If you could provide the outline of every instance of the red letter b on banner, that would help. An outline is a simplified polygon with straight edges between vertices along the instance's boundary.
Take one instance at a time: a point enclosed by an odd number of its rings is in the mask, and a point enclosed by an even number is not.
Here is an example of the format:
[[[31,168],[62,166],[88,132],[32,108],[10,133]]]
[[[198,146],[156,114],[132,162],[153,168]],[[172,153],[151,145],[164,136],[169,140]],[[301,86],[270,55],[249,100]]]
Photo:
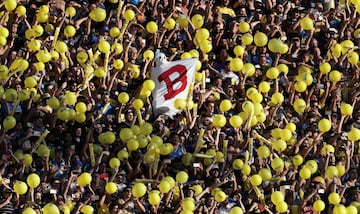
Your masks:
[[[174,97],[178,94],[182,92],[186,88],[187,84],[187,74],[186,76],[187,71],[185,66],[181,65],[177,65],[170,68],[170,69],[161,74],[158,78],[159,82],[164,81],[167,87],[167,94],[164,95],[165,101]],[[175,74],[173,73],[178,73],[179,76],[176,79],[172,80],[170,79],[170,75]],[[174,84],[178,83],[179,81],[181,84],[181,85],[178,89],[174,90],[173,88]]]

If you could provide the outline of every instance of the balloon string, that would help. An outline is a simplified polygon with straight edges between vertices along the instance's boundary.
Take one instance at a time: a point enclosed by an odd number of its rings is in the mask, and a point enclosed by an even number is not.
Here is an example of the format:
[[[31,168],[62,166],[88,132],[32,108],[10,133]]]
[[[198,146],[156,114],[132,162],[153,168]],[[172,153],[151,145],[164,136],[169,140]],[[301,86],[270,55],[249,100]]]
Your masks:
[[[124,34],[127,27],[129,23],[129,21],[127,20],[125,20],[124,24],[121,29],[119,36],[120,37],[118,38],[123,37]]]
[[[45,131],[35,143],[35,146],[33,151],[34,153],[40,144],[46,137],[49,133],[49,130],[46,129]]]
[[[124,4],[124,1],[119,1],[119,2],[117,10],[117,18],[121,17],[120,16],[121,10]]]
[[[200,153],[199,152],[201,149],[203,145],[203,143],[202,139],[204,135],[205,131],[204,129],[201,129],[199,133],[199,134],[196,147],[195,148],[194,154]]]
[[[94,167],[96,163],[95,158],[94,151],[94,147],[93,143],[90,143],[89,146],[89,150],[91,161],[91,166]]]

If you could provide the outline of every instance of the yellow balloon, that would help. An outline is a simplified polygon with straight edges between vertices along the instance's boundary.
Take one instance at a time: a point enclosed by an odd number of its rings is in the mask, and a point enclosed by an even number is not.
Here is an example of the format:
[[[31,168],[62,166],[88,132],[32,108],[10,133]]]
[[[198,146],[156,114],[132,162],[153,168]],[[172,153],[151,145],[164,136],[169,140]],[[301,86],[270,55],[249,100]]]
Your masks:
[[[140,99],[135,99],[133,102],[133,106],[136,110],[140,110],[143,106],[144,104],[142,100]]]
[[[243,35],[242,36],[242,44],[244,45],[248,45],[252,44],[253,40],[253,36],[251,34],[247,33]]]
[[[187,182],[189,177],[187,173],[188,172],[182,171],[181,171],[177,173],[176,176],[176,181],[183,184]]]
[[[328,199],[329,203],[335,205],[339,204],[341,200],[341,198],[339,194],[335,192],[333,192],[329,194]]]
[[[99,78],[102,78],[106,76],[106,71],[104,67],[102,66],[98,67],[97,67],[94,72],[94,75]]]
[[[233,115],[232,117],[231,115],[230,121],[229,121],[231,125],[235,128],[236,128],[240,127],[243,123],[243,119],[239,116],[237,115]]]
[[[157,22],[151,21],[147,23],[146,28],[147,32],[151,33],[149,34],[154,34],[158,31],[158,27],[156,23]]]
[[[274,202],[272,203],[276,205],[284,201],[285,198],[284,197],[283,193],[280,191],[274,191],[271,195],[271,201]]]
[[[324,133],[329,131],[331,128],[331,123],[328,119],[324,118],[322,119],[318,122],[318,127],[320,131]]]
[[[23,162],[25,165],[26,166],[30,166],[32,164],[33,160],[32,155],[28,154],[24,154],[23,157]]]
[[[211,42],[206,40],[204,40],[204,41],[200,43],[200,50],[205,53],[209,53],[211,51],[213,47]]]
[[[7,130],[9,130],[15,127],[16,123],[16,119],[12,116],[6,116],[4,120],[3,121],[3,127]]]
[[[256,46],[258,47],[262,47],[266,45],[268,42],[268,38],[266,34],[262,32],[257,32],[254,37],[254,41]]]
[[[42,41],[36,39],[32,40],[28,43],[27,47],[32,51],[36,51],[40,50],[41,46],[41,42]]]
[[[22,195],[26,193],[28,189],[28,187],[25,182],[20,181],[16,181],[13,186],[14,192],[20,195]]]
[[[44,30],[42,26],[40,25],[35,25],[32,27],[35,37],[39,37],[43,34]]]
[[[270,79],[274,79],[278,78],[279,74],[280,74],[279,70],[275,67],[269,67],[271,68],[267,69],[266,76]]]
[[[244,162],[240,159],[235,159],[232,164],[232,168],[235,170],[241,170],[243,168],[244,164]]]
[[[268,46],[269,50],[273,52],[274,53],[279,53],[281,48],[283,44],[283,43],[280,39],[274,38],[270,40],[268,44]]]
[[[299,174],[302,179],[309,179],[311,176],[311,170],[306,166],[305,166],[300,170]]]
[[[220,203],[226,200],[227,196],[225,193],[226,192],[224,192],[220,190],[221,191],[217,191],[215,194],[215,200]]]
[[[327,74],[331,71],[331,65],[327,62],[325,62],[321,64],[319,68],[321,73],[326,75]]]
[[[121,54],[123,51],[123,47],[121,43],[115,43],[111,45],[111,52],[115,53],[117,55]],[[116,59],[119,60],[121,59]]]
[[[246,164],[244,164],[241,170],[241,173],[244,175],[250,175],[251,171],[251,169],[250,165]]]
[[[111,158],[109,162],[109,166],[113,169],[114,169],[120,166],[120,160],[119,159],[114,157],[115,158]]]
[[[132,21],[135,17],[135,12],[133,10],[129,9],[127,9],[124,14],[124,18],[128,21]]]
[[[94,208],[93,207],[89,205],[86,205],[84,206],[79,210],[83,213],[86,214],[93,214],[94,210]]]
[[[53,109],[58,109],[60,107],[60,103],[58,99],[55,97],[51,97],[48,101],[48,105]]]
[[[75,93],[74,92],[66,91],[65,94],[65,103],[68,105],[75,105],[77,98]]]
[[[55,45],[55,47],[56,51],[60,53],[64,53],[68,51],[68,47],[66,43],[62,41],[57,41]]]
[[[315,211],[320,212],[324,210],[325,208],[325,204],[322,200],[318,199],[320,200],[316,200],[313,204],[313,207]]]
[[[113,38],[118,37],[120,33],[120,29],[117,27],[112,27],[110,30],[110,36]]]
[[[229,214],[243,214],[243,210],[239,207],[238,206],[234,206],[230,209]]]
[[[16,0],[5,0],[5,7],[7,11],[12,11],[17,7],[17,3]]]
[[[41,23],[45,23],[47,22],[49,17],[47,13],[42,12],[38,12],[36,16],[38,21]]]
[[[306,83],[303,81],[297,81],[296,83],[295,81],[294,87],[297,92],[302,92],[306,91],[307,87]]]
[[[232,108],[232,104],[230,100],[226,99],[222,101],[221,101],[220,105],[220,109],[222,112],[226,112],[230,110]]]
[[[260,81],[259,87],[259,91],[263,93],[266,93],[270,91],[270,84],[268,82],[264,81],[262,81],[261,83]]]
[[[255,187],[261,185],[262,181],[262,177],[258,174],[255,174],[251,176],[250,181],[250,183],[253,184],[251,185]]]
[[[37,71],[43,71],[45,68],[45,64],[41,62],[37,62],[36,64],[35,62],[35,67]]]
[[[164,193],[168,193],[170,191],[171,187],[170,183],[168,181],[162,180],[159,185],[159,188],[160,192]]]
[[[25,87],[30,88],[34,88],[37,84],[37,82],[35,78],[31,76],[27,77],[26,77],[24,81],[24,83]]]
[[[176,22],[173,18],[169,17],[170,18],[167,18],[164,24],[164,26],[167,30],[171,30],[174,29]]]
[[[294,109],[297,113],[303,113],[305,111],[306,107],[306,102],[302,99],[298,99],[296,100],[295,101],[293,105]]]
[[[335,83],[340,81],[342,77],[342,73],[338,72],[340,71],[334,70],[329,73],[329,77],[331,81],[335,82]]]
[[[316,161],[314,160],[308,160],[305,165],[308,167],[309,167],[310,170],[313,175],[317,170],[318,168],[318,165]]]
[[[42,210],[43,212],[43,214],[60,214],[60,212],[58,208],[55,204],[49,203],[45,205]]]
[[[239,58],[233,58],[230,62],[230,68],[234,71],[240,71],[243,67],[243,61]]]
[[[143,58],[147,59],[151,60],[150,61],[154,59],[154,52],[153,51],[149,49],[149,50],[144,51],[143,56]]]
[[[110,182],[106,184],[105,187],[105,191],[109,194],[113,194],[117,192],[117,186],[114,182]]]
[[[281,93],[277,92],[278,93],[274,93],[271,97],[271,102],[275,104],[278,104],[283,102],[284,101],[284,97]]]
[[[30,174],[27,178],[27,183],[29,187],[34,189],[34,188],[38,187],[40,183],[40,179],[39,175],[35,174],[37,173],[34,173]]]
[[[76,9],[74,7],[70,6],[71,7],[67,7],[66,10],[66,15],[67,13],[70,17],[74,17],[76,14]]]
[[[77,113],[74,117],[75,121],[79,123],[84,123],[86,121],[86,117],[85,113]]]
[[[76,31],[75,27],[71,25],[67,25],[64,30],[64,35],[67,37],[71,37],[75,36],[76,32]]]
[[[245,50],[244,47],[240,46],[241,45],[236,45],[233,50],[233,52],[234,52],[236,56],[242,56],[243,55]]]
[[[132,193],[134,197],[138,198],[144,196],[146,192],[146,188],[145,184],[141,183],[137,183],[133,186],[132,191]]]
[[[336,166],[328,166],[326,170],[326,176],[331,179],[333,179],[333,178],[338,176],[338,168],[337,170]]]
[[[360,129],[353,127],[348,134],[348,139],[351,141],[356,141],[360,140]]]
[[[99,42],[98,45],[98,49],[103,53],[107,53],[109,52],[111,47],[110,48],[110,44],[105,40],[103,40]]]
[[[277,204],[276,205],[276,211],[280,212],[278,213],[283,213],[287,211],[288,210],[288,206],[286,202],[284,201],[282,201]]]
[[[5,65],[0,65],[0,79],[4,79],[8,77],[8,67]],[[2,94],[0,94],[0,97],[2,97]],[[3,91],[3,88],[2,89]]]
[[[273,169],[273,170],[281,172],[279,171],[282,171],[284,168],[284,161],[280,158],[276,157],[278,158],[274,158],[271,162],[271,166]]]
[[[343,103],[340,107],[341,114],[344,115],[352,115],[353,111],[353,109],[351,105],[346,103]]]
[[[353,51],[349,53],[347,57],[347,61],[348,60],[350,64],[355,65],[357,65],[359,61],[359,56],[357,52]]]
[[[200,28],[202,27],[204,23],[204,19],[202,15],[198,14],[195,14],[191,19],[191,21],[195,28]]]
[[[106,15],[106,10],[98,7],[98,8],[95,9],[90,12],[89,15],[92,20],[96,22],[101,22],[105,20],[107,13]]]
[[[126,104],[129,100],[129,95],[125,92],[121,92],[118,96],[118,101],[123,104]]]
[[[302,29],[307,30],[312,30],[314,28],[314,24],[312,19],[308,16],[304,17],[300,20],[300,25]]]
[[[282,152],[286,150],[287,146],[287,145],[285,141],[281,139],[276,140],[275,143],[274,141],[272,146],[274,149],[275,150],[279,152]]]
[[[9,32],[7,28],[3,27],[0,27],[0,36],[5,37],[3,38],[7,38],[9,36]]]
[[[239,32],[242,33],[246,33],[250,30],[250,26],[249,23],[245,22],[241,22],[239,25]]]
[[[83,63],[85,63],[88,59],[88,55],[85,51],[81,51],[77,53],[76,58],[78,62],[82,64]]]
[[[161,200],[161,198],[157,190],[153,190],[149,193],[148,198],[148,200],[151,205],[156,205],[160,204]]]
[[[90,173],[85,172],[81,174],[77,179],[77,183],[81,186],[83,187],[90,184],[92,180],[92,177]]]
[[[218,114],[213,118],[213,123],[215,126],[216,127],[220,128],[224,126],[225,126],[226,122],[226,120],[225,116]]]
[[[19,16],[23,16],[26,15],[26,8],[22,5],[21,5],[17,7],[16,10],[16,11]]]
[[[258,156],[262,158],[266,158],[270,156],[270,151],[268,147],[264,145],[263,145],[259,147],[257,151]]]
[[[116,59],[114,62],[114,68],[120,70],[123,68],[124,64],[122,60],[120,59]]]
[[[354,43],[350,40],[345,40],[340,43],[341,47],[341,52],[342,54],[346,54],[349,50],[353,50],[354,48]]]
[[[36,211],[33,209],[29,207],[25,208],[22,212],[22,214],[36,214]]]
[[[129,155],[129,153],[125,150],[120,150],[117,154],[118,159],[121,161],[126,160],[124,159],[128,159]]]
[[[0,46],[5,46],[7,43],[7,41],[5,37],[1,36],[0,37]]]
[[[180,15],[182,16],[179,16],[176,20],[177,23],[179,23],[179,26],[182,28],[186,28],[188,25],[189,24],[187,19],[186,16]]]

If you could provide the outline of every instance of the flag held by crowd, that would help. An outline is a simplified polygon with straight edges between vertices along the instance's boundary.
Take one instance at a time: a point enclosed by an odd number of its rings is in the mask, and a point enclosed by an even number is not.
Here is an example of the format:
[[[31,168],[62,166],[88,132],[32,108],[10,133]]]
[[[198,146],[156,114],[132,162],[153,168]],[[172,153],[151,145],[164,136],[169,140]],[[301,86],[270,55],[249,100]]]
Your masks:
[[[164,114],[172,117],[182,111],[175,108],[174,103],[176,99],[187,99],[188,94],[189,90],[192,90],[190,86],[193,82],[196,69],[197,58],[192,58],[177,61],[157,63],[157,66],[152,70],[151,75],[152,80],[154,81],[156,86],[153,92],[153,109],[155,115]]]

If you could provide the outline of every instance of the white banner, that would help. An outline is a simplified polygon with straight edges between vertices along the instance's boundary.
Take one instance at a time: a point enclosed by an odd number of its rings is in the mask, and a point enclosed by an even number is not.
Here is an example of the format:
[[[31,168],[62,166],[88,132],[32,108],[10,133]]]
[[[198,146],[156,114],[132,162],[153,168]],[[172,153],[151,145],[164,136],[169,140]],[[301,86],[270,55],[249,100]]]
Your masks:
[[[187,99],[191,83],[193,83],[196,70],[196,64],[198,59],[194,58],[189,58],[191,59],[187,59],[169,62],[165,62],[159,65],[152,70],[151,74],[151,78],[155,83],[156,86],[152,93],[153,99],[153,104],[152,102],[154,113],[155,115],[164,114],[172,117],[182,111],[174,108],[174,101],[179,98],[183,99]]]

